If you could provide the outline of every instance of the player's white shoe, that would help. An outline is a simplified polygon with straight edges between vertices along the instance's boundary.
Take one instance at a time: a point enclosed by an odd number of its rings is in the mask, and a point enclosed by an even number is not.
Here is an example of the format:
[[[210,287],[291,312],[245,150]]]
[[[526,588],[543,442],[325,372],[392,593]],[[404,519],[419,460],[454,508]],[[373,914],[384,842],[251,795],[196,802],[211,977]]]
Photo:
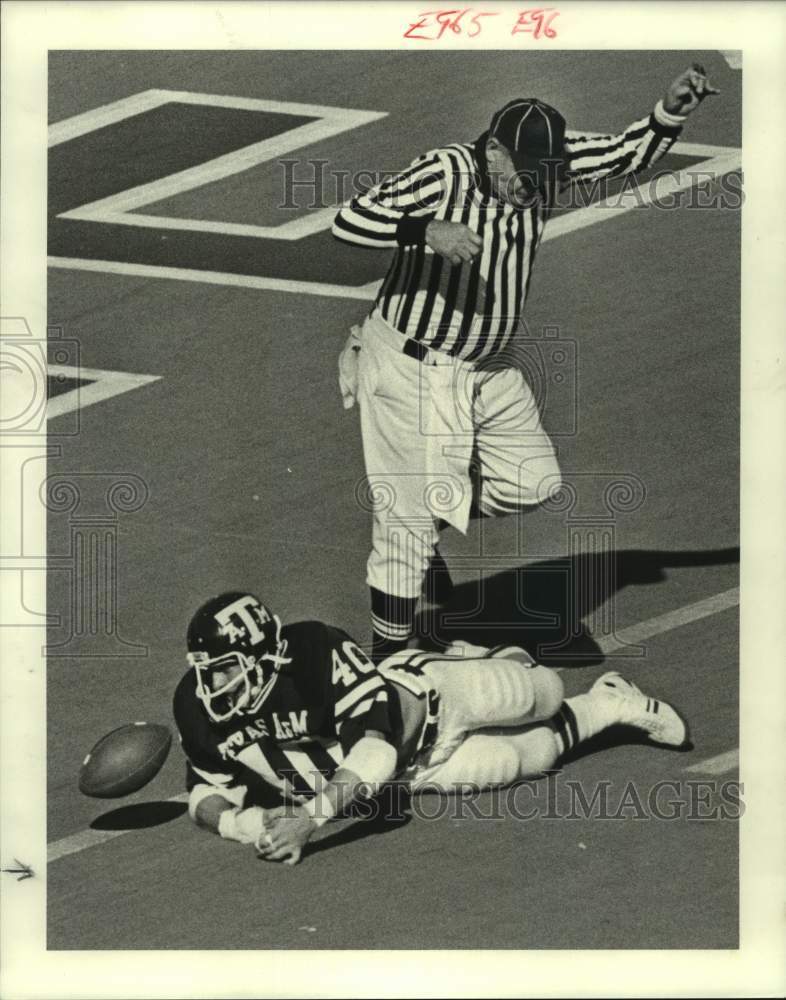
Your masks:
[[[617,702],[616,708],[617,722],[635,727],[645,732],[653,742],[678,747],[688,741],[688,730],[685,722],[671,705],[664,701],[647,696],[635,685],[617,672],[612,671],[601,676],[592,686],[592,692],[609,696]]]

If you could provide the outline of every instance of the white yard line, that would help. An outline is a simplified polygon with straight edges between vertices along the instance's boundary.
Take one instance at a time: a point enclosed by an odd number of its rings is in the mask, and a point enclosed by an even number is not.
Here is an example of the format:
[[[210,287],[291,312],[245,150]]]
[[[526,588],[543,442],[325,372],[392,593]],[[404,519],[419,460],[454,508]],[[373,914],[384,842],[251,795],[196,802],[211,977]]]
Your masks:
[[[625,190],[625,194],[614,194],[587,207],[574,211],[550,221],[543,237],[543,243],[556,238],[597,223],[614,219],[631,210],[656,205],[659,201],[669,198],[678,192],[691,188],[699,179],[706,180],[711,175],[718,177],[741,168],[741,151],[733,150],[697,163],[678,172],[660,177],[657,184],[649,183],[633,190]]]
[[[668,153],[689,156],[699,156],[707,158],[712,158],[726,154],[740,152],[739,147],[730,147],[699,143],[695,143],[678,141],[671,149]]]
[[[713,775],[719,775],[738,768],[739,764],[739,750],[736,748],[683,768],[685,773],[697,773]]]
[[[132,831],[127,829],[111,830],[103,830],[87,829],[48,844],[47,860],[49,864],[59,859],[99,845]],[[188,792],[166,799],[167,802],[184,803],[188,801]]]
[[[293,242],[330,228],[337,210],[333,207],[314,211],[283,223],[272,226],[151,215],[135,212],[126,213],[109,211],[93,212],[79,210],[63,213],[57,217],[65,219],[78,219],[106,224],[119,224],[144,228],[213,233],[232,236],[271,239]]]
[[[602,637],[596,640],[601,651],[606,654],[623,647],[637,644],[645,639],[667,632],[682,626],[729,609],[739,604],[739,588],[733,588],[713,596],[644,621],[624,629],[614,635],[607,638]]]
[[[739,592],[736,588],[646,621],[623,630],[617,639],[598,643],[606,652],[613,648],[672,630],[688,623],[723,611],[739,603]],[[88,829],[50,843],[48,847],[48,863],[99,845],[131,831],[127,830],[98,830]],[[717,758],[713,758],[706,762],[693,765],[685,770],[706,773],[721,773],[735,764],[726,764],[734,750]],[[185,802],[189,799],[186,792],[166,800],[170,802]],[[722,769],[710,770],[711,767],[721,768],[720,758],[724,758]]]
[[[159,278],[260,290],[276,291],[330,297],[373,300],[380,282],[376,282],[371,286],[349,286],[218,272],[139,264],[76,258],[48,257],[48,267],[59,269],[69,269],[134,277]]]

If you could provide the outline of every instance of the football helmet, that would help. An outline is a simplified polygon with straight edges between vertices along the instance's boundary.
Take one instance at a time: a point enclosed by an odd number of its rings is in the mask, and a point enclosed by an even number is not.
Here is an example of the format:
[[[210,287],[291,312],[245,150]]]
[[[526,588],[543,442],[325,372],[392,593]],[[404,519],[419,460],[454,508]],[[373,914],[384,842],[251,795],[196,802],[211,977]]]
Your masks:
[[[208,715],[214,722],[224,722],[234,716],[257,712],[270,693],[282,666],[292,661],[286,655],[287,642],[281,638],[281,621],[255,595],[240,591],[224,592],[204,603],[194,614],[187,631],[187,659],[189,666],[194,668],[196,677],[196,692]],[[216,672],[224,676],[216,687]]]

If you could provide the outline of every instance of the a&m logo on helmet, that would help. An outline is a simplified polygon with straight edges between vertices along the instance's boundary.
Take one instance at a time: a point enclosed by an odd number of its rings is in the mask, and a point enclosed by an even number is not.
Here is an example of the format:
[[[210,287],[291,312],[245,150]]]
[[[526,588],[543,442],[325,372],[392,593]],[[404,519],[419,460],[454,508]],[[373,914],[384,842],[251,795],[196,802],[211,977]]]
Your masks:
[[[245,595],[213,613],[222,633],[231,643],[247,643],[251,645],[255,645],[266,640],[264,626],[272,620],[271,615],[254,595]]]

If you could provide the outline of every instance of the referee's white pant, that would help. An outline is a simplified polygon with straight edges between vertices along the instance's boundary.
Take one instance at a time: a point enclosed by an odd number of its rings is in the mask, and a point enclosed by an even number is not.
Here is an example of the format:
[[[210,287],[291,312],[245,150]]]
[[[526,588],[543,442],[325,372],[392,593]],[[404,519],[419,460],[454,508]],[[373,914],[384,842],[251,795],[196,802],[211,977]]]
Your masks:
[[[469,465],[474,451],[480,464],[481,488],[478,500],[481,512],[490,515],[509,513],[541,502],[560,488],[560,476],[554,448],[541,423],[536,401],[520,369],[513,367],[484,370],[431,350],[423,362],[402,352],[406,338],[374,313],[363,324],[358,373],[358,397],[368,488],[367,501],[374,514],[371,554],[367,564],[368,586],[397,597],[417,598],[439,535],[436,525],[441,518],[466,533],[473,493]]]

